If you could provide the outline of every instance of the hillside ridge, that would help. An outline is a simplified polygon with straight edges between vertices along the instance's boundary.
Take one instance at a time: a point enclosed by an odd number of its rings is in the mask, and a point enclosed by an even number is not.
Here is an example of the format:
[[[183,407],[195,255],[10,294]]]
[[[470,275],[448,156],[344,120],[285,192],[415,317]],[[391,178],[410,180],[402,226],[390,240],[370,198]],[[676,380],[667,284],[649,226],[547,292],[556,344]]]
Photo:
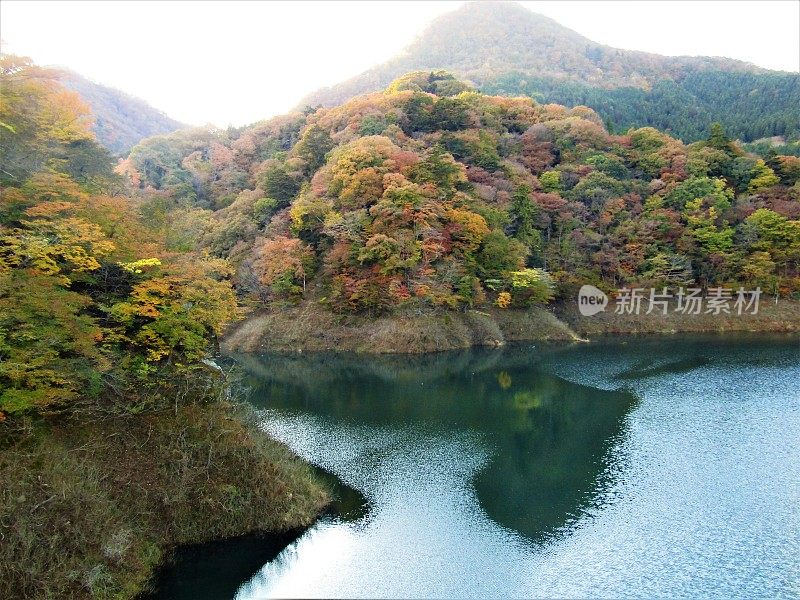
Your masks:
[[[64,87],[79,94],[90,107],[94,120],[93,130],[99,143],[114,154],[120,156],[127,154],[130,149],[142,140],[151,136],[165,134],[188,126],[172,118],[162,111],[152,106],[144,100],[124,91],[98,83],[72,70],[56,66],[53,70],[59,75],[59,80]]]
[[[445,69],[460,77],[483,83],[496,71],[535,69],[538,76],[549,75],[611,87],[631,86],[645,88],[666,68],[681,75],[682,70],[696,70],[700,69],[747,72],[764,72],[768,71],[751,63],[722,57],[665,56],[641,51],[620,49],[597,43],[547,16],[533,12],[514,2],[483,3],[474,1],[434,20],[396,57],[339,84],[317,90],[304,98],[298,106],[334,106],[358,94],[382,89],[402,73],[413,70]],[[567,62],[548,64],[551,49],[556,50]],[[620,60],[626,71],[618,69]]]
[[[360,94],[381,90],[404,73],[416,70],[445,70],[475,85],[477,89],[493,95],[528,95],[545,104],[586,105],[598,112],[608,126],[621,133],[632,127],[655,126],[687,142],[702,139],[713,121],[721,122],[734,137],[747,141],[777,135],[795,137],[800,133],[800,119],[795,108],[800,102],[800,74],[768,70],[750,63],[723,57],[687,56],[668,56],[601,45],[545,16],[514,3],[475,2],[467,4],[434,20],[398,55],[336,85],[314,91],[302,99],[297,108],[336,106]]]

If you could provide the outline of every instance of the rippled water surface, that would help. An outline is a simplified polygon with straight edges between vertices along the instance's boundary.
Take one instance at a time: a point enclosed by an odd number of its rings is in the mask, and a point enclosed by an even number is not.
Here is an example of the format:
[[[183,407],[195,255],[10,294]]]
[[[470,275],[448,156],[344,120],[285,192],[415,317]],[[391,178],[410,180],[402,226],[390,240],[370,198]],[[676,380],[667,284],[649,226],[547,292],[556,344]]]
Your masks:
[[[345,483],[350,502],[363,497],[363,509],[330,513],[282,550],[273,551],[255,573],[243,578],[240,569],[220,568],[221,563],[254,561],[252,548],[241,546],[199,560],[202,569],[182,569],[170,584],[170,597],[235,597],[240,600],[274,597],[619,597],[746,597],[761,596],[800,597],[800,347],[798,339],[709,337],[673,339],[638,339],[571,346],[526,346],[412,357],[317,355],[238,357],[253,391],[251,400],[262,412],[264,430]],[[217,583],[228,574],[226,592],[211,592],[198,571],[212,572]]]

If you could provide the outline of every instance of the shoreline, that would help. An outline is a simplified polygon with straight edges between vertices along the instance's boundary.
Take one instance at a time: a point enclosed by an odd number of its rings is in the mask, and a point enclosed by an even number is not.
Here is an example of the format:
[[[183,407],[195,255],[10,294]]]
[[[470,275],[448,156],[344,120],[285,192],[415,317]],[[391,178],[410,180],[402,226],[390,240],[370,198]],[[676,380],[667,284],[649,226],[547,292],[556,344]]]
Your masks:
[[[465,311],[435,310],[414,312],[405,311],[373,317],[365,315],[338,315],[307,302],[300,305],[278,310],[260,311],[231,327],[221,341],[220,346],[225,353],[344,351],[369,354],[417,354],[462,349],[478,346],[498,347],[510,342],[523,341],[579,341],[579,336],[548,310],[538,307],[513,311],[494,308],[472,309]]]
[[[780,300],[777,304],[770,302],[763,302],[757,314],[712,314],[684,315],[674,311],[674,305],[670,306],[667,314],[654,313],[650,314],[618,315],[612,311],[602,312],[590,317],[583,316],[578,312],[576,303],[562,304],[555,310],[560,319],[579,334],[588,338],[611,335],[672,335],[684,333],[793,333],[800,332],[800,301],[790,300]]]
[[[148,413],[100,419],[77,416],[65,420],[45,421],[0,450],[0,521],[12,524],[0,549],[0,564],[6,572],[0,583],[0,596],[91,598],[95,597],[142,598],[154,590],[161,569],[168,569],[172,558],[182,547],[231,539],[246,535],[279,535],[311,526],[332,501],[331,491],[308,463],[257,428],[247,407],[225,401],[209,401]]]
[[[489,308],[464,311],[433,310],[425,312],[402,312],[374,317],[363,315],[338,315],[308,303],[281,309],[259,311],[232,326],[219,343],[224,353],[299,352],[331,351],[370,354],[421,354],[477,347],[499,347],[511,342],[545,341],[585,342],[609,335],[673,335],[683,333],[793,333],[800,332],[800,301],[781,300],[776,304],[765,301],[756,315],[684,315],[673,312],[666,314],[617,315],[612,312],[603,312],[590,317],[580,316],[575,303],[558,303],[549,308],[535,307],[526,310]]]
[[[234,597],[238,586],[233,586],[230,580],[220,581],[218,577],[211,577],[203,568],[218,554],[235,549],[236,566],[239,570],[236,576],[245,577],[253,574],[267,562],[272,560],[314,525],[316,520],[306,526],[299,527],[284,531],[253,531],[225,538],[215,538],[177,546],[170,548],[168,558],[155,568],[147,589],[135,596],[135,600],[169,600],[175,597],[175,592],[185,586],[186,579],[196,583],[197,588],[207,592],[209,585],[219,597]],[[243,558],[247,561],[244,569],[241,564]],[[191,577],[185,576],[188,571]],[[324,510],[317,518],[323,515]]]
[[[336,475],[301,458],[330,491],[329,501],[309,523],[283,531],[268,531],[258,530],[231,537],[210,539],[171,548],[168,559],[155,570],[150,582],[150,589],[137,596],[135,600],[173,600],[177,597],[199,597],[213,589],[214,597],[233,598],[241,585],[257,574],[265,564],[272,561],[316,525],[320,519],[330,516],[347,520],[357,520],[365,517],[369,509],[368,501],[361,493],[342,482]],[[224,573],[218,572],[219,557],[226,554],[234,559],[226,568]]]

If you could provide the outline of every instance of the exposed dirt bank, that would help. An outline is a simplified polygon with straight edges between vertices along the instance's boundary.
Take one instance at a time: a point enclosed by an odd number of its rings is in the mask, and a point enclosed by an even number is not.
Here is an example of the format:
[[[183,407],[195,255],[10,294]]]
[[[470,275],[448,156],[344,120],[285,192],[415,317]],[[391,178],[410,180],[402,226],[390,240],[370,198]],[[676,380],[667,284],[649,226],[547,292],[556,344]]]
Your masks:
[[[575,340],[575,334],[548,310],[537,308],[526,310],[504,310],[434,311],[422,313],[404,313],[377,317],[337,315],[308,303],[300,306],[254,314],[230,330],[221,344],[227,352],[300,351],[338,350],[371,353],[424,353],[479,346],[497,346],[514,341],[539,340]]]
[[[425,353],[479,346],[498,346],[508,342],[552,340],[571,341],[612,334],[668,334],[684,332],[800,332],[800,302],[782,299],[776,304],[772,299],[764,299],[757,314],[714,314],[684,315],[670,310],[666,316],[659,313],[632,315],[617,315],[612,306],[606,311],[590,317],[581,316],[575,303],[567,302],[555,305],[552,309],[504,310],[493,308],[460,312],[451,311],[411,312],[376,317],[337,315],[310,303],[295,307],[258,312],[233,327],[222,341],[222,349],[228,352],[283,352],[336,350],[369,353]]]
[[[757,314],[714,314],[687,315],[675,312],[672,305],[666,315],[656,311],[650,314],[617,315],[611,305],[605,311],[587,318],[580,314],[576,303],[564,303],[555,307],[555,312],[561,320],[580,335],[589,338],[611,334],[665,334],[699,332],[800,332],[800,302],[782,299],[776,304],[773,299],[767,298],[761,301]]]

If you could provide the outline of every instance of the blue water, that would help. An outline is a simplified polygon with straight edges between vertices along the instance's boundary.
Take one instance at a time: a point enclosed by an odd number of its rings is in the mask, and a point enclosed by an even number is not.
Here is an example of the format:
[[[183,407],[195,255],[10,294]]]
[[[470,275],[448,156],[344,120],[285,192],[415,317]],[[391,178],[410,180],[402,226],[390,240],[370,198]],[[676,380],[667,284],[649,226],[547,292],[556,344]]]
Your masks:
[[[275,597],[800,597],[800,343],[797,338],[711,337],[640,339],[566,346],[524,346],[413,357],[318,355],[238,357],[268,433],[363,496],[365,505],[359,517],[328,514],[249,577],[231,586],[238,600]],[[175,598],[187,587],[175,584]]]

